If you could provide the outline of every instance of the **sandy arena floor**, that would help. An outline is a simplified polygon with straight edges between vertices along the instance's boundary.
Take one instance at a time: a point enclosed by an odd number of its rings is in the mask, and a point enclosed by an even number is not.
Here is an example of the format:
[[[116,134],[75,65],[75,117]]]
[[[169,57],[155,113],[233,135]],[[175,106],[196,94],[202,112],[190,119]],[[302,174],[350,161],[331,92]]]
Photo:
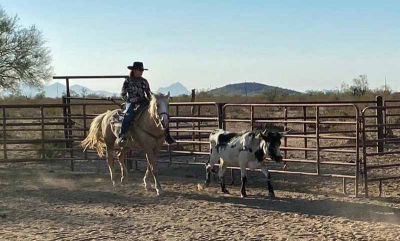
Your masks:
[[[238,183],[227,187],[231,192],[230,196],[219,193],[219,185],[214,182],[208,189],[198,190],[198,184],[204,181],[204,168],[199,166],[160,166],[160,178],[165,194],[161,197],[157,197],[155,191],[145,192],[142,182],[144,170],[142,165],[139,170],[131,173],[127,185],[113,190],[108,173],[99,173],[86,171],[70,172],[67,163],[54,163],[52,164],[8,164],[0,165],[0,240],[200,240],[375,240],[400,240],[400,185],[398,181],[385,186],[385,197],[371,199],[347,197],[341,194],[341,180],[324,179],[307,177],[274,175],[273,183],[277,198],[268,198],[263,174],[253,172],[249,174],[248,198],[240,198]]]

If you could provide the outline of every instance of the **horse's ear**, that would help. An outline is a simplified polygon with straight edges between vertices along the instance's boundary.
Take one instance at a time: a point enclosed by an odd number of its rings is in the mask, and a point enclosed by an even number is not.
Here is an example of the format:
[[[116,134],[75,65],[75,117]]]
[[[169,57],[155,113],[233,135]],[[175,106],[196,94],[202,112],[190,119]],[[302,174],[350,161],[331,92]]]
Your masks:
[[[170,96],[170,91],[168,91],[167,96],[168,99]]]

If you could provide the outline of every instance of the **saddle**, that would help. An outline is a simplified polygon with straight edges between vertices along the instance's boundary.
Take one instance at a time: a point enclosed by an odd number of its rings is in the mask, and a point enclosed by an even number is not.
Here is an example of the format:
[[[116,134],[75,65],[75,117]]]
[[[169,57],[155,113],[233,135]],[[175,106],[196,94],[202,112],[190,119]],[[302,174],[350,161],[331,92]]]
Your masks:
[[[111,128],[113,132],[116,136],[118,136],[121,128],[122,126],[122,122],[126,111],[123,109],[119,109],[115,111],[115,113],[111,116],[110,125],[111,123]],[[149,106],[148,105],[146,106],[138,109],[138,111],[135,116],[131,124],[131,128],[133,126],[132,123],[135,123],[137,119],[139,119],[143,112],[148,109]],[[128,135],[130,134],[128,133],[127,133]]]

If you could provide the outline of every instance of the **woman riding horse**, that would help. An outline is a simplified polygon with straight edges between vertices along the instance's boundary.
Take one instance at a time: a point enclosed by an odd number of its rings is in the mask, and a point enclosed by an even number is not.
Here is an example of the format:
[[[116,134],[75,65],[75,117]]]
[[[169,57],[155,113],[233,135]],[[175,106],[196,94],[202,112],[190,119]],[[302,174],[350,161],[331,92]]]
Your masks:
[[[131,70],[128,78],[124,81],[123,86],[121,91],[121,95],[122,99],[126,102],[125,108],[125,112],[117,143],[120,146],[124,146],[126,143],[126,134],[128,130],[130,125],[134,120],[136,115],[142,111],[149,104],[151,97],[151,93],[148,81],[142,77],[144,70],[149,70],[144,68],[142,62],[134,62],[132,66],[126,67]],[[168,127],[166,128],[164,138],[167,143],[170,144],[174,143],[175,141],[170,135]]]

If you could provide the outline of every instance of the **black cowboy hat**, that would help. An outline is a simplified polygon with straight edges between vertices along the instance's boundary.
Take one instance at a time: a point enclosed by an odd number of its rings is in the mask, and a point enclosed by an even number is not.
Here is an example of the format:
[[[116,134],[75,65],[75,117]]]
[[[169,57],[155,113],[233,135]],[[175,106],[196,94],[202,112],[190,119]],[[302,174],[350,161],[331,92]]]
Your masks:
[[[127,68],[131,70],[136,69],[148,70],[149,69],[144,69],[143,64],[142,62],[134,62],[132,66],[128,66]]]

